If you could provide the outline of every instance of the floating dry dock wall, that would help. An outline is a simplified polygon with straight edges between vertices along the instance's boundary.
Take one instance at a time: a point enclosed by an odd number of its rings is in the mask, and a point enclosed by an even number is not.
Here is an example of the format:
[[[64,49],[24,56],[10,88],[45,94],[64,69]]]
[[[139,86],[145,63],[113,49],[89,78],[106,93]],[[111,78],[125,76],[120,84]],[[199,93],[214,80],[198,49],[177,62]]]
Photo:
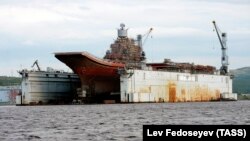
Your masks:
[[[121,89],[120,90],[121,102],[175,102],[198,101],[216,101],[221,99],[221,94],[228,94],[232,95],[232,80],[229,76],[223,75],[201,74],[180,73],[176,72],[153,71],[141,70],[129,70],[125,72],[127,73],[121,75],[120,80],[120,85]]]
[[[26,70],[19,72],[22,76],[22,81],[21,86],[22,88],[22,92],[21,96],[17,97],[17,105],[41,104],[47,104],[70,103],[74,100],[73,99],[77,92],[77,88],[80,87],[80,82],[79,78],[76,74],[63,72],[59,72],[37,71],[24,71]]]

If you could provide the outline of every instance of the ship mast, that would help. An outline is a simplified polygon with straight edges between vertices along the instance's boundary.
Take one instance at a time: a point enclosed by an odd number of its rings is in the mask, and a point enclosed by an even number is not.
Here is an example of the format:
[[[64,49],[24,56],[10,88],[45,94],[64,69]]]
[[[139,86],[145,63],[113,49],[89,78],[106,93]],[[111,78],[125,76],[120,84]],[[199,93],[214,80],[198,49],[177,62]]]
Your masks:
[[[129,29],[125,29],[125,24],[123,23],[120,24],[120,29],[118,29],[118,37],[121,38],[126,38],[127,36],[127,30]]]

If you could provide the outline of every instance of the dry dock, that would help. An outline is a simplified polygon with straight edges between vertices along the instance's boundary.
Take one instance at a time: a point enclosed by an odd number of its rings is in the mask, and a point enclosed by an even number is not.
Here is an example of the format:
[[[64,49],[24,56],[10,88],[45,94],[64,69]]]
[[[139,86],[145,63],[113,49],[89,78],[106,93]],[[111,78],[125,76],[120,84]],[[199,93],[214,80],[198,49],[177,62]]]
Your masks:
[[[24,105],[45,104],[67,104],[72,103],[73,99],[77,96],[77,88],[80,87],[80,82],[79,78],[76,74],[64,72],[54,71],[30,71],[24,70],[19,73],[22,75],[22,80],[21,87],[22,91],[21,95],[17,96],[16,103],[18,105]]]
[[[227,94],[228,98],[237,95],[232,93],[232,80],[230,76],[211,74],[198,74],[182,73],[172,72],[158,71],[136,70],[128,70],[125,74],[121,75],[120,81],[121,89],[120,94],[121,92],[121,102],[170,102],[205,101],[217,101],[222,99],[223,94]]]

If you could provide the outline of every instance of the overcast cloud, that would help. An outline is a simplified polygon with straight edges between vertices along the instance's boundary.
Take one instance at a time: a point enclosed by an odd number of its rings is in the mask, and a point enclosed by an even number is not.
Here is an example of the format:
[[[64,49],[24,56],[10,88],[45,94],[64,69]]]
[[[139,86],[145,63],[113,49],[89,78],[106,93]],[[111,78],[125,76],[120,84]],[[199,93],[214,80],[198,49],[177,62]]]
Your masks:
[[[110,0],[103,1],[99,0],[94,0],[88,1],[80,0],[76,1],[66,0],[0,0],[0,75],[18,75],[16,72],[22,68],[30,68],[33,62],[38,59],[42,69],[49,67],[60,69],[69,70],[66,66],[55,58],[53,52],[74,51],[87,51],[99,57],[103,57],[106,51],[117,36],[116,30],[121,22],[125,23],[127,28],[129,28],[129,36],[134,37],[138,34],[145,34],[151,27],[154,29],[151,35],[153,37],[148,38],[144,47],[148,61],[163,61],[164,58],[169,58],[174,61],[185,62],[193,62],[196,64],[211,65],[219,67],[221,54],[220,45],[216,34],[213,30],[212,20],[216,20],[221,32],[228,32],[228,41],[230,68],[233,69],[241,67],[250,66],[250,0],[143,0],[138,1]]]

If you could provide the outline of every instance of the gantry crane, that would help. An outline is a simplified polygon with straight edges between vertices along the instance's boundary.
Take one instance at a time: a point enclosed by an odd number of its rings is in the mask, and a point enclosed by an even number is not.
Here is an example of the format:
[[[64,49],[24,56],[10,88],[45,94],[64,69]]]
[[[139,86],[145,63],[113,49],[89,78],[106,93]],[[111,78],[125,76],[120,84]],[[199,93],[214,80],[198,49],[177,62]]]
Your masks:
[[[228,62],[227,47],[226,43],[227,39],[227,34],[223,32],[224,33],[221,33],[215,21],[211,22],[213,23],[216,31],[217,35],[218,36],[221,47],[222,53],[221,61],[222,65],[220,69],[220,73],[224,75],[228,74],[228,67],[229,63]]]

